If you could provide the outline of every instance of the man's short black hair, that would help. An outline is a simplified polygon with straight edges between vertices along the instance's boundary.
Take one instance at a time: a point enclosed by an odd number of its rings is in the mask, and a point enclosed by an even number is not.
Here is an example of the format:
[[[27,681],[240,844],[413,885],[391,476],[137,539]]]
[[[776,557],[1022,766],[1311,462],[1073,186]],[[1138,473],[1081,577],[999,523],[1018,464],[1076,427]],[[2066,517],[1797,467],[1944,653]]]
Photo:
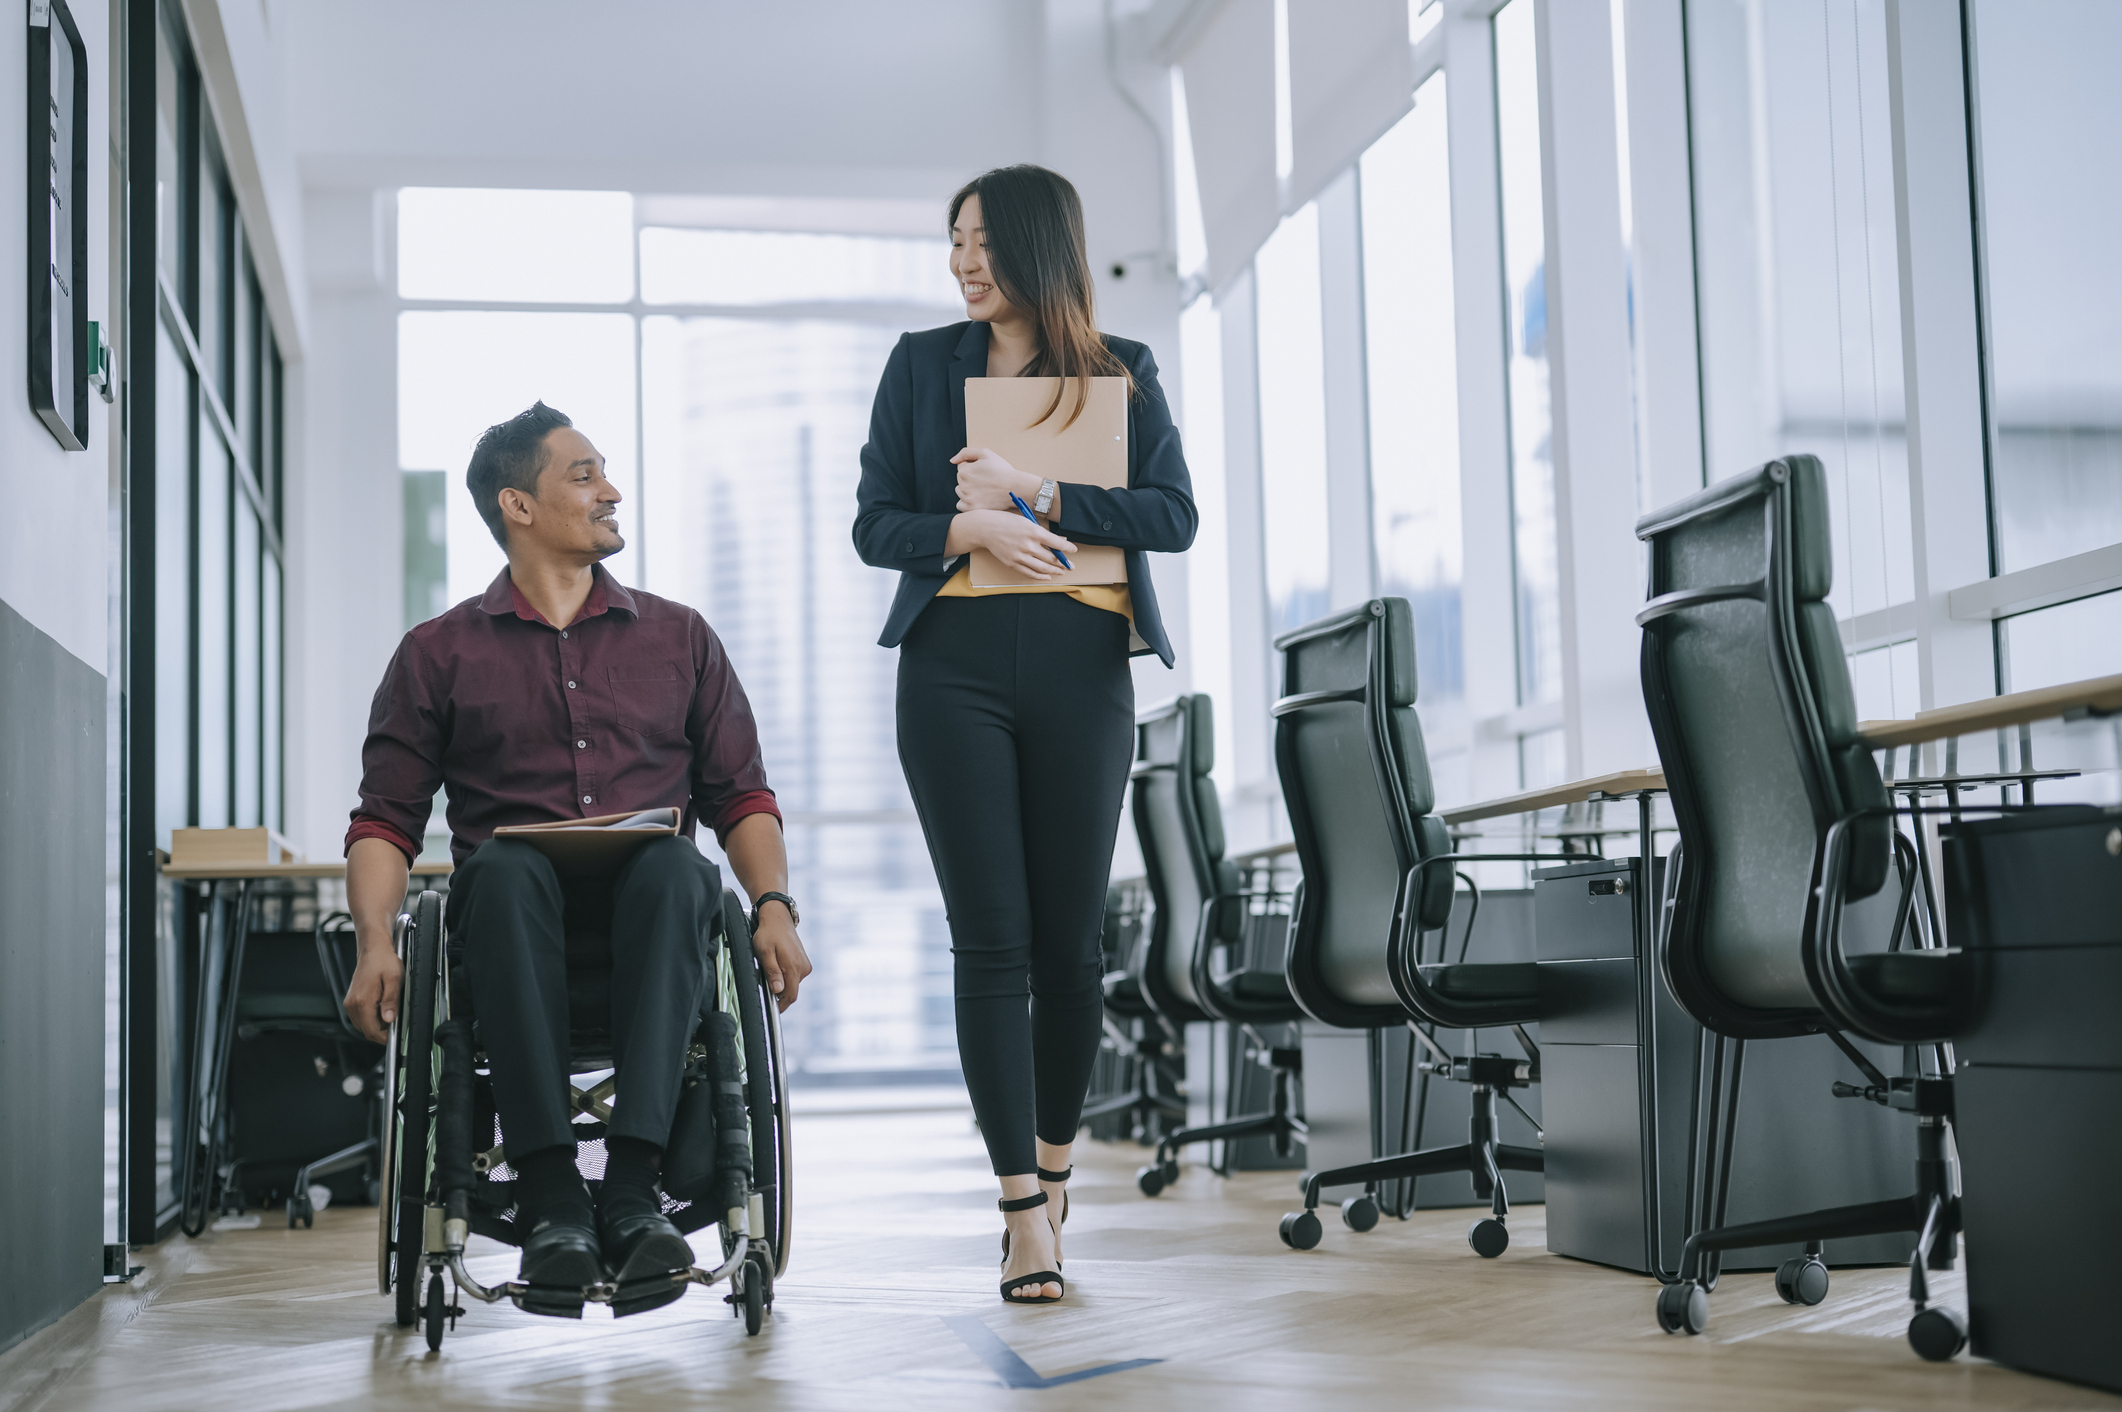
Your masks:
[[[476,442],[465,480],[476,507],[503,550],[508,546],[505,522],[499,506],[498,492],[506,486],[535,497],[539,475],[545,465],[544,440],[552,430],[573,426],[569,417],[539,401],[523,412],[488,428]]]

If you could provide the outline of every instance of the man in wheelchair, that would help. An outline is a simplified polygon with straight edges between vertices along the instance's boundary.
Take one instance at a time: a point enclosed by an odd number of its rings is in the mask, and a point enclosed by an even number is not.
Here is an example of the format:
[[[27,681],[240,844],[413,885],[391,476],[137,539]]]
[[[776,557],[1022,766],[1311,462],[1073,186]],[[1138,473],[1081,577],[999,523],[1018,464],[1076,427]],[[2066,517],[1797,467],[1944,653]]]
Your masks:
[[[753,936],[763,974],[784,1010],[812,968],[797,934],[780,823],[746,696],[719,640],[696,610],[619,584],[599,563],[625,547],[613,516],[621,495],[604,476],[605,460],[564,415],[540,403],[481,435],[467,471],[469,491],[509,562],[484,593],[407,632],[376,691],[363,756],[362,796],[346,838],[349,904],[360,955],[344,1006],[362,1032],[381,1042],[398,1012],[402,969],[392,936],[436,790],[445,790],[454,864],[445,924],[462,959],[517,1189],[525,1284],[564,1287],[641,1280],[691,1267],[691,1250],[659,1202],[660,1162],[676,1108],[686,1051],[712,977],[705,941],[722,901],[719,872],[690,841],[698,820],[709,823],[757,912]],[[590,927],[610,932],[611,1033],[617,1085],[603,1183],[594,1201],[577,1168],[569,1101],[566,935]],[[496,828],[681,804],[681,833],[639,847],[605,886],[561,880],[547,856],[519,840],[493,838]]]

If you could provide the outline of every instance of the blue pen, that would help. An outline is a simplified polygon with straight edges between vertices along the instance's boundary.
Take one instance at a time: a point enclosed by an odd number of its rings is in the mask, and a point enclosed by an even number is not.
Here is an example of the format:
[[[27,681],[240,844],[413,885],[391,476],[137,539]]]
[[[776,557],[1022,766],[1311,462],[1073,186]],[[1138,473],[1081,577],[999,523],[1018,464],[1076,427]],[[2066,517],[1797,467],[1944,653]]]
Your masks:
[[[1009,497],[1022,515],[1037,526],[1040,521],[1025,501],[1012,492]],[[1065,570],[1072,571],[1072,563],[1058,550],[1049,550]]]

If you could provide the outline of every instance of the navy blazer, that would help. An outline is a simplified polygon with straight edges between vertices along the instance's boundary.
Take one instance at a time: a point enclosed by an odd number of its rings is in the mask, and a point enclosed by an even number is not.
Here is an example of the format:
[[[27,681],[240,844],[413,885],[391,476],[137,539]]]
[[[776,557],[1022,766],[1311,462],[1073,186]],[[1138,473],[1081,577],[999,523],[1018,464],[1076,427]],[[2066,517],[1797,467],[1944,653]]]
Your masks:
[[[966,446],[965,378],[986,373],[990,326],[983,321],[903,334],[888,360],[874,403],[869,441],[863,449],[853,540],[860,556],[870,566],[901,570],[901,580],[879,642],[894,648],[957,566],[958,558],[944,554],[949,525],[957,510],[957,468],[950,459]],[[1128,417],[1128,482],[1124,490],[1063,483],[1056,532],[1076,544],[1123,547],[1136,634],[1169,668],[1175,659],[1160,618],[1145,552],[1180,553],[1190,546],[1198,524],[1188,470],[1151,353],[1143,344],[1105,334],[1106,345],[1129,369],[1137,386]]]

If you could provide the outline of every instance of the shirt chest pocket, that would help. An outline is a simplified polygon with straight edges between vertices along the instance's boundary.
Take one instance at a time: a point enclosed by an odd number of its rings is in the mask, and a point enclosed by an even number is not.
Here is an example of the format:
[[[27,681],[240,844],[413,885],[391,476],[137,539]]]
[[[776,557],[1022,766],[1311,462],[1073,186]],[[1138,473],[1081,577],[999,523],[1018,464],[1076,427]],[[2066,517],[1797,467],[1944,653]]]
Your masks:
[[[616,724],[638,733],[647,742],[681,737],[684,733],[692,692],[692,682],[680,675],[674,663],[652,663],[608,668]]]

